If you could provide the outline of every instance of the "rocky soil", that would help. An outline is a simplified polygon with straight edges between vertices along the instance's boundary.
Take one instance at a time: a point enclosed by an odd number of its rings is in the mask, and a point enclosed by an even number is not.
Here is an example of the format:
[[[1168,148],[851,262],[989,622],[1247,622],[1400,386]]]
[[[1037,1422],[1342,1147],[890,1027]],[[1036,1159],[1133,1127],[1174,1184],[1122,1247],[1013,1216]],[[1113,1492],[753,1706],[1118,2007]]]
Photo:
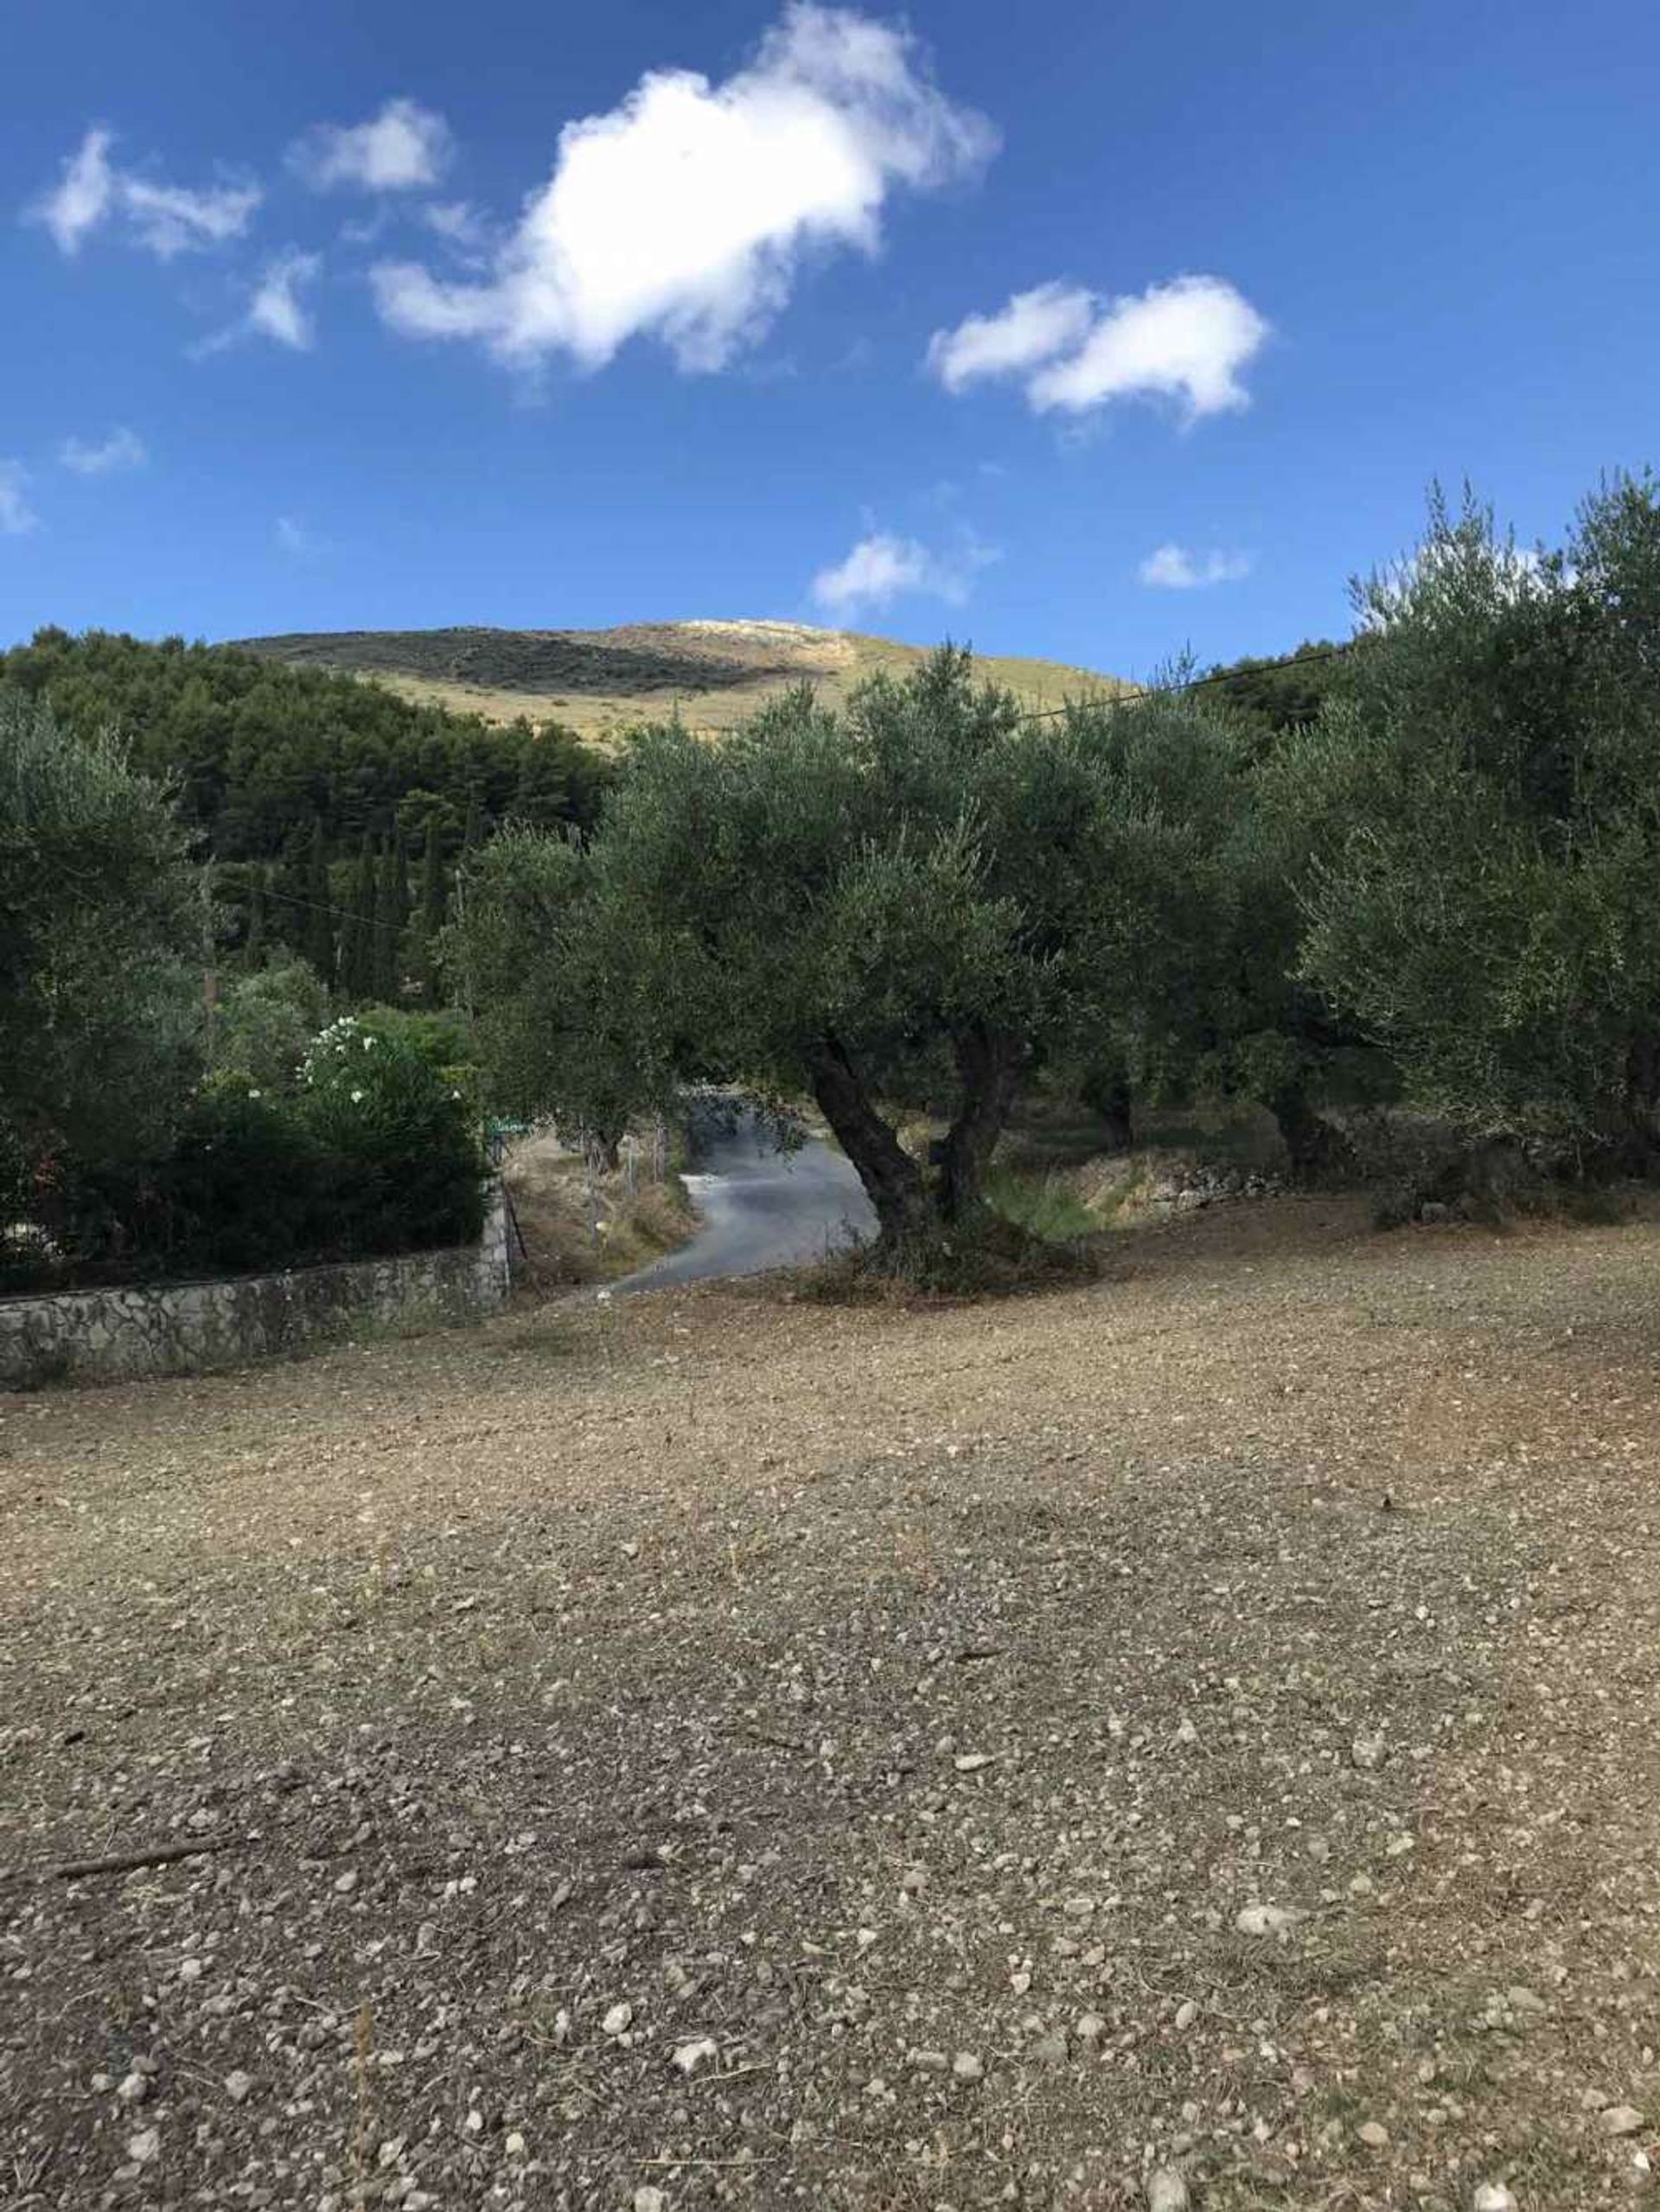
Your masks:
[[[550,1307],[481,1329],[216,1379],[0,1400],[0,2203],[10,2208],[1569,2208],[1630,2202],[1660,2144],[1660,1227],[1371,1235],[1345,1204],[1272,1198],[1185,1210],[1123,1238],[1114,1278],[1085,1290],[981,1309],[827,1310],[761,1286]],[[195,1852],[78,1874],[89,1859]]]

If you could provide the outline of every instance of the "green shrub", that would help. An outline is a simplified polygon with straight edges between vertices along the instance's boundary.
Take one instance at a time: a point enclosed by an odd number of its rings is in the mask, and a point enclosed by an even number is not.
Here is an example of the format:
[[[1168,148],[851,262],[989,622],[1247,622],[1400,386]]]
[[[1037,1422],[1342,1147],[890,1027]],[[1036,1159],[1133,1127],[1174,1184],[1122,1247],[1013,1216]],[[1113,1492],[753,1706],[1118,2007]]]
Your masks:
[[[343,1020],[316,1038],[294,1091],[268,1093],[224,1071],[201,1086],[169,1149],[138,1162],[61,1171],[37,1195],[33,1234],[17,1245],[0,1277],[11,1288],[56,1283],[175,1278],[257,1272],[468,1242],[482,1228],[484,1169],[472,1111],[464,1098],[414,1050]]]
[[[302,959],[278,956],[265,966],[233,979],[220,1004],[210,1041],[210,1061],[216,1078],[242,1088],[271,1092],[292,1087],[308,1046],[329,1017],[329,992],[312,967]]]
[[[473,1111],[460,1085],[450,1082],[407,1041],[349,1017],[334,1023],[316,1040],[304,1063],[299,1112],[307,1130],[335,1166],[342,1233],[354,1250],[372,1253],[410,1248],[421,1243],[461,1242],[477,1234],[482,1224],[482,1164]]]

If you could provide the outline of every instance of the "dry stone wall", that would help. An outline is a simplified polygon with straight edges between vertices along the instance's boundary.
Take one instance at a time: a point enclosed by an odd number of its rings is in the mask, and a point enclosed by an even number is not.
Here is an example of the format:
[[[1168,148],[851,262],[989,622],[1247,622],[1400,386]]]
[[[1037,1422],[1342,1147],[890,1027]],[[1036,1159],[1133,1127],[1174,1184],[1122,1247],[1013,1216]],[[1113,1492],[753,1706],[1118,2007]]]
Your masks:
[[[504,1305],[511,1287],[508,1222],[500,1186],[492,1190],[482,1237],[476,1245],[255,1276],[155,1287],[124,1287],[0,1299],[0,1389],[30,1388],[51,1382],[107,1381],[244,1364],[345,1336],[366,1326],[399,1329],[437,1326],[482,1318]]]

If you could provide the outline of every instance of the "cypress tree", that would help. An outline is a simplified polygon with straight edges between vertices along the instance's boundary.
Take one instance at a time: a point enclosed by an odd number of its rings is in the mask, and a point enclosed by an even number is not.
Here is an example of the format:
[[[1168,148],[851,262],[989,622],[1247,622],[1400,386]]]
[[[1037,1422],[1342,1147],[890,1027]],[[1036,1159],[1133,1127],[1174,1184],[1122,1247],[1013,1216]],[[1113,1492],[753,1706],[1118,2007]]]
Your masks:
[[[250,969],[258,967],[264,959],[266,921],[266,898],[265,871],[263,864],[254,864],[251,868],[247,918],[243,947],[244,961]]]
[[[314,817],[305,878],[304,947],[308,957],[326,986],[332,988],[336,979],[336,918],[331,911],[331,884],[326,836],[321,817]]]
[[[361,1004],[374,995],[374,948],[377,877],[376,857],[374,838],[366,831],[360,849],[351,902],[351,918],[348,924],[342,983],[350,998]]]
[[[409,912],[409,896],[406,862],[401,836],[386,840],[380,853],[373,926],[374,994],[384,1003],[395,1003],[401,991],[401,949]]]
[[[435,1007],[441,1003],[438,940],[446,913],[446,886],[437,819],[435,813],[428,819],[423,861],[421,903],[418,919],[418,966],[425,1004]]]

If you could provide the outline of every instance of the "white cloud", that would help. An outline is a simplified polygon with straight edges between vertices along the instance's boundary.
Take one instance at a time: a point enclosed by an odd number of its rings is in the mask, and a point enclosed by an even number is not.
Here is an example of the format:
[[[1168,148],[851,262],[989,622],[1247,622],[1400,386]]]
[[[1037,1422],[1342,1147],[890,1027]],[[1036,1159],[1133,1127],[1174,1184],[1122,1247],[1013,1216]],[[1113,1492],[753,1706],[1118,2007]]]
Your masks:
[[[264,268],[244,325],[248,333],[264,335],[295,350],[308,350],[315,341],[315,321],[300,296],[302,290],[314,282],[322,267],[322,256],[290,246],[270,260]]]
[[[37,526],[38,518],[28,504],[24,489],[29,475],[21,463],[10,460],[0,460],[0,534],[16,535],[26,533]]]
[[[103,126],[89,128],[79,150],[63,163],[63,174],[58,187],[42,195],[28,211],[28,219],[39,221],[48,228],[61,252],[73,258],[86,234],[102,222],[110,210],[116,182],[107,157],[113,135]]]
[[[236,321],[189,348],[193,359],[213,357],[249,338],[263,337],[296,351],[310,351],[316,341],[315,318],[301,295],[316,279],[322,266],[322,256],[290,245],[266,260],[254,285],[246,311]]]
[[[302,522],[292,515],[282,514],[276,519],[273,533],[278,549],[292,558],[303,558],[313,550],[313,540]]]
[[[74,256],[85,237],[111,220],[120,221],[130,240],[166,260],[182,251],[223,243],[244,233],[263,195],[259,186],[228,179],[195,192],[113,164],[108,156],[115,137],[105,127],[90,127],[77,151],[66,161],[60,183],[26,209],[26,218],[43,224],[65,255]]]
[[[1144,293],[1104,300],[1071,287],[1051,284],[1015,296],[994,316],[971,316],[954,330],[935,335],[928,360],[948,390],[960,391],[972,381],[1000,375],[1020,375],[1032,410],[1081,414],[1123,398],[1172,399],[1190,419],[1249,405],[1249,396],[1240,379],[1270,334],[1268,323],[1234,286],[1216,277],[1191,276],[1149,287]]]
[[[1197,557],[1176,543],[1165,543],[1141,561],[1138,572],[1141,583],[1150,586],[1179,590],[1198,589],[1244,579],[1255,566],[1252,555],[1240,551],[1213,551]]]
[[[877,531],[858,541],[841,562],[820,571],[813,579],[812,594],[820,606],[842,617],[861,609],[881,609],[902,596],[923,594],[959,605],[967,599],[975,571],[999,558],[996,551],[967,534],[956,551],[941,555],[914,540]]]
[[[131,429],[118,425],[101,442],[93,443],[71,435],[61,445],[59,457],[62,465],[84,476],[99,475],[140,467],[148,461],[147,448]]]
[[[562,352],[587,369],[603,366],[632,335],[657,335],[685,370],[718,370],[762,335],[787,302],[803,256],[836,247],[876,252],[884,204],[896,188],[929,188],[969,173],[993,151],[997,135],[983,117],[951,103],[929,79],[910,34],[846,10],[793,0],[750,63],[719,84],[680,68],[649,72],[614,111],[565,124],[550,180],[530,198],[517,229],[495,256],[488,281],[449,284],[419,264],[384,264],[373,272],[380,310],[389,324],[412,336],[476,338],[502,359],[524,363]]]
[[[1012,296],[1005,309],[994,316],[971,316],[954,331],[936,333],[930,343],[927,360],[947,390],[954,392],[980,378],[1024,372],[1079,345],[1092,325],[1095,303],[1094,295],[1078,287],[1052,282]]]
[[[491,255],[498,247],[498,233],[486,218],[468,201],[438,202],[427,203],[421,211],[421,220],[469,265],[488,270]]]
[[[258,186],[226,183],[195,192],[156,183],[140,177],[124,175],[117,178],[121,203],[138,242],[163,259],[187,250],[225,242],[243,234],[263,196]]]
[[[374,192],[406,190],[436,184],[452,159],[454,140],[444,118],[405,97],[388,100],[375,118],[354,126],[318,124],[289,150],[289,165],[315,190],[349,186]]]

